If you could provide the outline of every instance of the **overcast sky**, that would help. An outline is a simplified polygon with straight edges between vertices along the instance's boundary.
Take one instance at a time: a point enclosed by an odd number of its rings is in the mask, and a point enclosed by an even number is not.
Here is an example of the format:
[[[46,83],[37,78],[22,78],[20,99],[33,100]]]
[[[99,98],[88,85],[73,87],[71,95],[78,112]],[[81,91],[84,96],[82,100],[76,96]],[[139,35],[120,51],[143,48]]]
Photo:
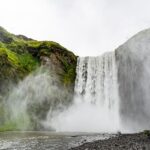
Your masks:
[[[145,29],[150,27],[150,0],[0,0],[0,25],[7,29],[9,31],[16,34],[23,34],[29,37],[40,40],[48,40],[55,41],[61,44],[67,48],[71,50],[76,54],[80,56],[95,55],[99,55],[107,51],[113,50],[128,39],[133,35],[141,30]]]

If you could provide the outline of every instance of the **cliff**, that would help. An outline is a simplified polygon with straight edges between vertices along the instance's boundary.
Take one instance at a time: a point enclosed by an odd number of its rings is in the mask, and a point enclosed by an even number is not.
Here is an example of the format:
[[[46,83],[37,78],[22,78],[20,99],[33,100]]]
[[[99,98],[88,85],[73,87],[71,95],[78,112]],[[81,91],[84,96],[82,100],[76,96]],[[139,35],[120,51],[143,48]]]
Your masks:
[[[73,85],[75,80],[75,74],[77,58],[74,54],[59,44],[55,42],[49,41],[37,41],[26,37],[22,35],[15,35],[8,32],[4,29],[5,28],[0,27],[0,86],[0,94],[3,90],[3,85],[9,82],[15,82],[20,79],[22,79],[32,71],[36,69],[38,66],[47,64],[49,62],[54,66],[56,74],[59,76],[62,83],[65,86]]]
[[[61,105],[69,105],[72,99],[74,89],[74,85],[76,74],[76,69],[77,57],[73,53],[57,43],[52,41],[40,41],[34,40],[23,35],[15,35],[8,32],[4,28],[0,27],[0,131],[13,130],[39,130],[43,129],[40,121],[45,119],[50,111],[55,109]],[[43,66],[49,73],[42,73]],[[53,79],[48,75],[53,74]],[[43,65],[42,69],[37,69],[42,67]]]
[[[150,68],[149,70],[150,64],[150,29],[148,29],[138,33],[117,49],[116,50],[116,58],[118,69],[118,82],[119,86],[120,106],[120,115],[122,123],[123,126],[126,127],[132,131],[137,131],[150,128],[150,113],[149,108],[150,104],[149,97],[150,81],[149,83],[150,75]]]

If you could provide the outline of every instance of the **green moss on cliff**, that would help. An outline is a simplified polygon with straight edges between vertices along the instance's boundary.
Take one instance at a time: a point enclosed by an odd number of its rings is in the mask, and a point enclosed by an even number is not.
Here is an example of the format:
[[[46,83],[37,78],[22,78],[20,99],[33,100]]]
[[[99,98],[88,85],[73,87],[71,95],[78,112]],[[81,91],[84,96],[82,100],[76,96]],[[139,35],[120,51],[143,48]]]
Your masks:
[[[25,76],[36,68],[38,64],[43,64],[44,60],[44,56],[50,59],[52,64],[56,65],[56,74],[58,74],[59,75],[61,80],[65,86],[68,85],[73,84],[75,79],[76,73],[76,65],[77,57],[71,52],[59,44],[55,42],[51,41],[39,41],[33,40],[22,35],[18,35],[18,36],[11,34],[4,29],[4,28],[0,27],[0,68],[1,66],[0,72],[1,70],[0,77],[0,81],[3,75],[4,75],[11,79],[11,75],[13,79],[14,77],[15,76],[21,78]]]
[[[28,50],[34,55],[32,56],[36,56],[40,58],[42,57],[40,56],[45,56],[50,58],[52,63],[56,65],[56,69],[57,67],[59,71],[61,67],[62,72],[57,71],[57,68],[56,71],[59,76],[60,74],[61,80],[65,86],[67,86],[73,84],[74,84],[76,73],[76,68],[77,58],[73,53],[69,51],[65,48],[63,47],[59,44],[55,42],[51,41],[40,41],[42,42],[36,41],[30,41],[28,44]]]
[[[76,66],[77,58],[73,53],[69,51],[58,43],[51,41],[37,41],[26,37],[22,35],[18,35],[18,36],[11,34],[1,27],[0,28],[0,96],[5,95],[8,91],[9,90],[8,86],[12,83],[16,83],[20,80],[27,76],[30,73],[35,70],[38,66],[43,65],[47,65],[47,69],[51,69],[53,68],[55,73],[59,78],[62,84],[63,85],[72,92],[73,91],[76,73]],[[23,125],[28,126],[27,123],[31,123],[34,125],[30,125],[35,129],[37,125],[37,124],[32,117],[30,118],[29,118],[24,115],[20,117],[19,117],[12,121],[11,118],[9,120],[5,120],[5,118],[3,118],[6,114],[6,110],[2,109],[3,107],[3,100],[0,99],[0,131],[17,130],[19,130],[20,125],[23,129]],[[43,112],[40,115],[45,113],[47,110],[44,109],[46,105],[43,105]],[[37,114],[42,111],[40,111],[41,105],[39,109],[38,107],[36,112]],[[53,65],[53,67],[51,67],[48,65]]]
[[[61,61],[63,68],[64,72],[61,74],[59,74],[63,77],[61,78],[65,86],[74,83],[76,75],[76,57],[73,57],[75,56],[71,54],[73,53],[69,53],[69,58],[71,58],[71,62],[69,59],[68,61],[68,58],[65,54],[61,57],[59,57],[60,62]]]
[[[11,80],[11,75],[14,74],[18,76],[18,77],[22,77],[24,76],[36,68],[38,64],[38,61],[34,58],[28,53],[20,54],[18,54],[6,48],[0,48],[0,66],[1,76],[5,75],[6,77],[8,76]]]
[[[16,131],[23,130],[27,130],[28,127],[30,127],[30,121],[28,117],[29,116],[23,115],[21,117],[20,115],[17,119],[16,117],[16,120],[11,120],[7,121],[2,125],[0,125],[0,132],[9,131]],[[33,130],[33,128],[30,128],[30,130]]]
[[[12,122],[14,123],[5,123],[4,125],[0,126],[0,132],[11,131],[17,131],[16,127],[16,123]]]

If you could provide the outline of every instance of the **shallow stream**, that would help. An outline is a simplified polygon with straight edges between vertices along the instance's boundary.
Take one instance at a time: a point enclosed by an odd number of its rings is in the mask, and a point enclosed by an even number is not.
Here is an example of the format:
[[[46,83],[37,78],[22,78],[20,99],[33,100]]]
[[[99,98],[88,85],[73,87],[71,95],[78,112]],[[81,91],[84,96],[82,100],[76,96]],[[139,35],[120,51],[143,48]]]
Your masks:
[[[66,150],[80,145],[87,142],[91,142],[96,140],[105,139],[110,137],[114,135],[105,134],[89,133],[68,133],[62,132],[64,133],[50,132],[3,132],[1,133],[0,134],[0,150]]]

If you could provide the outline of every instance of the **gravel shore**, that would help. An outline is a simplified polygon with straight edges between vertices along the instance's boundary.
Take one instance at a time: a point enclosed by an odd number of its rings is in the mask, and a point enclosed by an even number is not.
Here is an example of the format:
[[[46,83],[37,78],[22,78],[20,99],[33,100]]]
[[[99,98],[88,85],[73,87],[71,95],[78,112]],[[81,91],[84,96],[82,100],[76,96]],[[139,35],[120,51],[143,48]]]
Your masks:
[[[144,132],[140,133],[134,134],[122,134],[118,135],[115,137],[109,138],[111,139],[101,140],[95,141],[90,143],[86,143],[78,147],[72,148],[69,150],[150,150],[150,133]]]

